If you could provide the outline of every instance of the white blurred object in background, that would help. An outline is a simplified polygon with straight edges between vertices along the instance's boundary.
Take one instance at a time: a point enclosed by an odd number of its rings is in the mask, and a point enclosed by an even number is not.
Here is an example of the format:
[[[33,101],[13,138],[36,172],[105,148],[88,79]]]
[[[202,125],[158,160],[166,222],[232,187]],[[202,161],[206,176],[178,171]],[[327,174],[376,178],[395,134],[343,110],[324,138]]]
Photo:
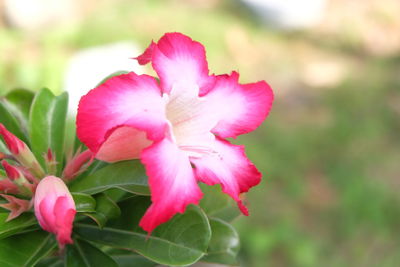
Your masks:
[[[323,17],[328,0],[240,0],[256,13],[267,24],[280,29],[287,29],[287,30],[308,28],[318,24]]]
[[[4,0],[4,10],[6,18],[11,25],[26,30],[36,30],[65,23],[69,23],[77,18],[80,10],[77,0]]]
[[[80,98],[90,90],[97,86],[103,79],[112,74],[119,71],[133,71],[138,74],[143,74],[143,68],[134,60],[131,58],[138,56],[141,52],[135,44],[130,42],[121,42],[108,45],[90,48],[81,51],[75,54],[71,59],[66,71],[64,86],[64,90],[69,93],[69,110],[71,114],[76,114],[77,109]]]

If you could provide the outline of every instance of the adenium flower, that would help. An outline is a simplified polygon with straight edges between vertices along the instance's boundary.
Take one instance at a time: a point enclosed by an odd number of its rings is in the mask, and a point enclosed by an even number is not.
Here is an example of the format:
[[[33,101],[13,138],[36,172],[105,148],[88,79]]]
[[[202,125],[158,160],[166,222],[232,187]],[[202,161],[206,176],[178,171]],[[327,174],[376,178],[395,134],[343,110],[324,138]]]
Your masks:
[[[37,186],[34,198],[34,209],[36,217],[40,225],[44,230],[55,234],[60,247],[63,248],[65,244],[69,244],[73,243],[71,237],[72,227],[76,212],[75,203],[67,187],[61,179],[54,176],[47,176],[39,182],[38,186]]]
[[[138,75],[133,72],[111,78],[81,98],[77,116],[77,133],[79,138],[94,154],[97,159],[109,162],[140,158],[146,169],[149,180],[152,203],[140,222],[140,226],[149,233],[160,224],[167,221],[178,212],[183,213],[188,204],[198,204],[203,194],[196,183],[200,181],[210,185],[221,184],[223,191],[234,199],[243,213],[248,216],[247,208],[243,205],[240,195],[259,183],[262,176],[245,155],[244,147],[231,144],[226,140],[255,130],[268,115],[273,99],[273,92],[265,81],[248,84],[239,84],[239,75],[236,71],[229,75],[209,75],[204,46],[179,33],[167,33],[156,43],[152,42],[148,49],[140,56],[136,58],[140,64],[151,63],[159,78],[159,82],[153,77],[146,75]]]

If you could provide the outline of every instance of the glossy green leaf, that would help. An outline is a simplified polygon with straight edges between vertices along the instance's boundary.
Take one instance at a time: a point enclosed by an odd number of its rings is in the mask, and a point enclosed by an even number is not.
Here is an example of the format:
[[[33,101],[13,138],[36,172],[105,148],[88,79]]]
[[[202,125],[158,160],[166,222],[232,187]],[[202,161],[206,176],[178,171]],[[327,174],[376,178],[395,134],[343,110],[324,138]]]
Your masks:
[[[34,92],[28,90],[22,89],[17,89],[10,91],[5,97],[5,98],[10,105],[13,111],[13,113],[24,121],[24,126],[27,126],[27,121],[28,123],[30,109],[34,96]]]
[[[143,267],[153,267],[159,264],[153,262],[142,256],[137,254],[132,254],[130,255],[113,255],[112,257],[118,265],[120,267],[130,267],[134,266]]]
[[[236,202],[232,198],[226,194],[222,192],[220,185],[210,186],[204,184],[200,184],[201,190],[203,191],[204,195],[200,203],[200,205],[209,217],[214,217],[219,218],[225,221],[230,222],[237,218],[241,213],[237,206]]]
[[[149,205],[150,201],[148,197],[140,197],[138,196],[123,202],[119,204],[123,213],[118,221],[110,227],[102,229],[92,225],[77,224],[74,231],[84,238],[102,244],[123,249],[133,250],[155,262],[167,265],[180,265],[178,266],[193,264],[205,254],[211,237],[211,229],[206,215],[196,206],[189,206],[184,214],[177,214],[168,222],[157,227],[150,236],[138,226],[138,222]]]
[[[56,247],[56,243],[54,239],[53,235],[43,231],[33,231],[35,232],[30,232],[16,235],[0,240],[0,266],[5,267],[21,267],[19,266],[28,267],[33,266],[41,259],[46,256]]]
[[[11,111],[6,103],[6,101],[4,98],[0,98],[0,123],[1,123],[11,132],[16,136],[28,144],[28,140],[27,135],[23,128],[20,126],[24,124],[11,112]]]
[[[52,257],[47,257],[40,260],[35,266],[36,267],[64,267],[64,265],[63,260],[59,257],[54,256]]]
[[[36,219],[32,213],[24,213],[16,218],[10,221],[6,222],[6,220],[9,214],[10,213],[6,212],[4,213],[0,213],[0,239],[2,239],[15,234],[33,225],[37,224],[37,220]]]
[[[100,266],[111,267],[118,267],[117,263],[108,255],[98,248],[91,244],[83,240],[80,239],[75,241],[73,245],[68,245],[65,256],[65,267],[96,267]]]
[[[94,213],[88,213],[84,214],[91,218],[97,223],[99,227],[104,227],[108,220],[111,219],[119,217],[121,213],[119,206],[107,195],[103,193],[96,196],[96,209]]]
[[[85,177],[81,177],[72,183],[70,187],[71,191],[76,192],[81,192],[89,194],[95,194],[112,188],[116,188],[137,194],[148,195],[149,191],[147,181],[147,177],[145,174],[144,168],[137,159],[132,161],[125,161],[111,164]]]
[[[211,239],[207,253],[201,260],[206,262],[223,264],[230,265],[237,265],[237,254],[240,248],[239,236],[235,229],[229,224],[220,219],[212,218],[210,222],[212,233]]]
[[[95,199],[91,196],[87,194],[79,193],[72,193],[72,196],[74,200],[77,212],[95,212],[96,210],[96,203]]]
[[[68,100],[67,92],[55,97],[48,89],[42,89],[34,98],[31,109],[29,123],[29,130],[31,142],[31,147],[35,155],[38,159],[40,163],[44,166],[44,159],[43,157],[50,147],[55,154],[57,162],[63,162],[64,153],[63,151],[64,147],[65,129]],[[60,172],[60,169],[62,164],[58,165]]]

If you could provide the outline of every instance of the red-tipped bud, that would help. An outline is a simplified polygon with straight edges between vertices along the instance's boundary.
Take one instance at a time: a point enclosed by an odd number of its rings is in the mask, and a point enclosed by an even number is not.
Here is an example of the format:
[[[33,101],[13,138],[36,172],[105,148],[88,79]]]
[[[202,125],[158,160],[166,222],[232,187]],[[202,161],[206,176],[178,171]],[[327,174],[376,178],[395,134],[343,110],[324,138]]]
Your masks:
[[[7,175],[9,179],[13,181],[14,180],[18,179],[23,176],[21,172],[14,166],[10,165],[7,161],[3,160],[1,163],[6,172]]]
[[[86,170],[86,168],[90,165],[91,161],[93,158],[93,153],[89,150],[87,150],[74,156],[67,164],[64,170],[63,174],[63,178],[69,180],[73,179],[74,178],[81,173]]]
[[[44,172],[37,160],[27,145],[17,137],[7,130],[4,125],[0,123],[0,134],[3,138],[8,148],[15,158],[24,166],[30,170],[39,178],[41,178],[44,176]]]
[[[9,215],[6,221],[9,221],[17,217],[22,213],[29,210],[32,206],[32,202],[27,200],[20,199],[13,196],[2,194],[0,194],[0,195],[8,201],[8,203],[2,204],[0,204],[0,207],[4,208],[10,211]]]
[[[45,156],[45,161],[48,175],[49,174],[56,174],[57,168],[56,169],[57,164],[55,156],[51,149],[49,148]]]
[[[10,132],[5,128],[3,124],[0,123],[0,134],[3,138],[3,139],[11,153],[15,155],[20,153],[21,151],[22,150],[27,148],[26,144],[17,137]]]
[[[18,188],[12,181],[7,178],[0,178],[0,193],[11,194],[17,194],[19,193],[19,189]]]
[[[34,199],[34,207],[36,218],[38,219],[39,223],[43,229],[56,235],[60,248],[63,248],[65,244],[69,244],[73,243],[71,236],[74,218],[75,218],[76,210],[74,201],[67,187],[61,179],[54,176],[48,176],[41,180],[37,187]]]
[[[9,164],[7,161],[3,160],[1,163],[6,172],[7,175],[10,180],[18,187],[20,195],[21,194],[27,196],[31,196],[34,189],[34,186],[30,183],[28,181],[23,174],[18,168],[14,166]]]

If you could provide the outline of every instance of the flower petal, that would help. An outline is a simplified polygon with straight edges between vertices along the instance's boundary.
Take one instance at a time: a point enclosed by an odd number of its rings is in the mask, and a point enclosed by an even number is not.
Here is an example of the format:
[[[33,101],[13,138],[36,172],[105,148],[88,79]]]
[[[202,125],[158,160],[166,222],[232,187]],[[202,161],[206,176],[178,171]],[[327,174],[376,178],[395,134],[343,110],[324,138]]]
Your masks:
[[[152,204],[146,212],[139,224],[144,230],[150,233],[159,225],[169,220],[177,213],[183,213],[189,204],[197,204],[202,197],[202,193],[198,186],[190,163],[187,155],[183,152],[173,143],[169,139],[164,139],[143,150],[141,159],[146,168],[147,174],[149,178],[151,193]]]
[[[210,107],[219,119],[218,125],[211,132],[218,134],[221,138],[235,137],[239,135],[253,131],[262,123],[270,111],[273,100],[273,93],[269,85],[264,81],[243,85],[238,83],[239,74],[234,72],[230,75],[225,75],[217,76],[217,81],[214,88],[205,96],[210,103]]]
[[[125,159],[129,159],[138,154],[134,151],[139,151],[151,141],[163,139],[167,125],[165,117],[165,105],[161,96],[161,91],[155,79],[146,75],[137,75],[131,71],[131,73],[115,76],[91,91],[81,99],[77,116],[77,134],[81,141],[95,154],[99,152],[102,160],[111,161],[123,158],[112,153],[113,150],[117,151],[124,152]],[[134,128],[136,131],[129,131],[126,127]],[[147,134],[138,134],[137,131],[142,131]],[[133,132],[135,133],[129,138],[129,134]],[[130,149],[133,153],[127,153]],[[103,150],[102,145],[106,145]],[[119,148],[123,145],[123,149]]]
[[[240,194],[248,191],[252,187],[258,184],[261,180],[261,174],[251,162],[247,158],[244,152],[244,147],[242,146],[233,145],[226,141],[218,138],[214,147],[217,153],[204,155],[202,158],[191,158],[191,162],[196,166],[194,170],[197,178],[201,181],[209,185],[221,184],[223,192],[231,196],[237,202],[239,207],[243,214],[248,215],[247,209],[243,204],[240,198]]]
[[[152,43],[145,53],[137,58],[141,63],[148,62],[149,54],[152,54],[151,61],[154,69],[160,78],[162,88],[164,92],[169,93],[171,90],[174,84],[197,85],[201,93],[210,89],[214,83],[214,76],[209,76],[208,64],[207,64],[204,46],[198,42],[194,41],[187,36],[180,33],[167,33],[160,39],[156,45]]]

